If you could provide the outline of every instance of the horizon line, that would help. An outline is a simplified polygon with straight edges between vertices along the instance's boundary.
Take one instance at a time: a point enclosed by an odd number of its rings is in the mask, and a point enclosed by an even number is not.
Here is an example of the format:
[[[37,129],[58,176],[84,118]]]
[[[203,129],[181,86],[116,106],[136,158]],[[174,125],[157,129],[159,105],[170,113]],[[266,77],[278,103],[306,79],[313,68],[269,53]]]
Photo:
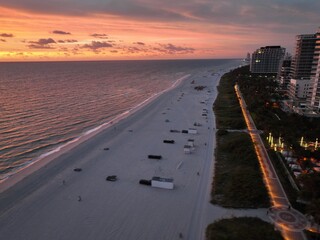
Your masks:
[[[167,58],[169,59],[126,59],[100,60],[30,60],[20,61],[22,60],[14,61],[1,61],[0,59],[0,64],[3,63],[31,63],[50,62],[103,62],[130,61],[182,61],[201,60],[240,60],[245,58],[177,58],[173,59]]]

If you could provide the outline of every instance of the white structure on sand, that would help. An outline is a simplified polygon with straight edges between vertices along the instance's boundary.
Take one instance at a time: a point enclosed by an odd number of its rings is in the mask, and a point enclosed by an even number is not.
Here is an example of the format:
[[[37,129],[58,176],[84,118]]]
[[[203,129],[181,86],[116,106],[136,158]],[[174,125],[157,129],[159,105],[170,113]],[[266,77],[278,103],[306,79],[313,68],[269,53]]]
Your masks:
[[[172,189],[174,188],[173,179],[171,178],[165,178],[157,177],[153,177],[151,181],[151,186],[154,187],[168,189]]]

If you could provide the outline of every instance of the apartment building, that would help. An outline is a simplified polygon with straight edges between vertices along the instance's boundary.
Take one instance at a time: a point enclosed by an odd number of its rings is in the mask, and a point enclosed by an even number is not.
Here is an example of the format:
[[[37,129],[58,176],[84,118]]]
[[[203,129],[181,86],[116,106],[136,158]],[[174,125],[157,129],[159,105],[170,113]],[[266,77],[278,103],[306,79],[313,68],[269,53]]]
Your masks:
[[[279,70],[279,72],[277,76],[277,81],[279,82],[281,89],[281,90],[286,91],[288,90],[290,82],[291,76],[290,78],[291,67],[291,63],[292,61],[291,56],[287,55],[286,55]]]
[[[282,63],[283,59],[285,55],[285,48],[284,48],[280,46],[266,46],[258,49],[254,52],[252,53],[250,65],[250,69],[251,73],[268,74],[277,74]]]
[[[314,91],[315,80],[316,74],[316,69],[318,62],[318,54],[316,54],[317,37],[319,37],[319,34],[305,34],[301,35],[296,35],[296,43],[295,52],[292,60],[290,74],[290,83],[288,88],[289,98],[291,99],[293,107],[297,112],[304,114],[308,110],[310,110],[311,103],[311,99],[314,99],[313,103],[316,104],[316,97],[312,98],[313,93],[317,94]]]
[[[290,77],[293,79],[300,80],[307,79],[311,80],[312,70],[314,67],[315,63],[314,62],[314,54],[316,43],[316,34],[304,34],[302,35],[297,35],[296,38],[296,43],[295,52],[292,61],[292,65]]]
[[[313,66],[311,74],[312,88],[310,96],[308,103],[308,105],[312,111],[314,111],[319,114],[320,112],[320,27],[316,35],[316,43],[315,47],[314,54]]]

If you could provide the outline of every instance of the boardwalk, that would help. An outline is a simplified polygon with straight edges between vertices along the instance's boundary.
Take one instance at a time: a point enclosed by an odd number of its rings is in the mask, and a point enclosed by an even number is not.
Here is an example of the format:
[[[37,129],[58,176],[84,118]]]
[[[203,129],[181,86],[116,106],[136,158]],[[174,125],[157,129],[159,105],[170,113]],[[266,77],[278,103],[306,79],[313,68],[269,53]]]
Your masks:
[[[264,181],[268,189],[271,201],[273,206],[269,209],[268,213],[270,218],[281,232],[284,238],[289,240],[305,240],[306,238],[302,230],[307,226],[307,222],[306,218],[302,214],[295,210],[291,208],[290,203],[273,166],[259,134],[260,133],[257,129],[246,106],[246,104],[239,89],[238,85],[236,85],[235,89],[249,133],[254,144],[255,150],[257,154],[263,174]]]

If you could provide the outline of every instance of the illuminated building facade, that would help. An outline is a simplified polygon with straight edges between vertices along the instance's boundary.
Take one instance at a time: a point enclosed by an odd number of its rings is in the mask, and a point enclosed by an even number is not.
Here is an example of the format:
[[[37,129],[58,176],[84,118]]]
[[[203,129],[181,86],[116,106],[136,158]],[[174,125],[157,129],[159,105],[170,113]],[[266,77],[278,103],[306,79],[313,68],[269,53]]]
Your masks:
[[[285,48],[284,48],[280,46],[265,46],[267,47],[262,47],[254,52],[252,54],[250,66],[250,69],[251,73],[270,74],[277,74],[279,71],[279,69],[282,64],[283,59],[285,55]]]
[[[293,79],[300,80],[311,80],[312,70],[315,65],[314,60],[314,54],[316,42],[316,34],[305,34],[303,35],[297,35],[296,38],[296,44],[294,56],[292,60],[292,65],[290,77]]]
[[[320,28],[317,33],[313,34],[309,34],[299,35],[296,38],[296,45],[295,54],[292,61],[292,65],[290,75],[291,78],[290,83],[290,91],[289,98],[294,102],[293,106],[295,106],[300,113],[312,116],[313,115],[319,114],[320,106],[320,61],[319,57],[320,51]],[[301,105],[304,108],[299,109]]]

